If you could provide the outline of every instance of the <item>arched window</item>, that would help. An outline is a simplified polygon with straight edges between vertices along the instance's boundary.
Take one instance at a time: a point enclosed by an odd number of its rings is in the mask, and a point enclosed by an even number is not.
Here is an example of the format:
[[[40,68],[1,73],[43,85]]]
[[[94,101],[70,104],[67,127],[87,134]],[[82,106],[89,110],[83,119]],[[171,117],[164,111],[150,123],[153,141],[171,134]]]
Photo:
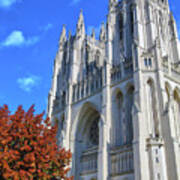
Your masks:
[[[148,112],[149,126],[149,130],[152,137],[159,137],[159,127],[157,113],[156,104],[155,89],[154,84],[152,80],[148,80],[147,85],[147,102],[148,110],[147,114]]]
[[[144,60],[145,67],[146,66],[147,68],[148,64],[148,61],[146,57]]]
[[[89,130],[89,140],[91,144],[91,145],[96,146],[99,144],[99,124],[98,126],[99,121],[99,117],[95,119],[92,123]]]
[[[95,55],[95,60],[96,66],[99,66],[100,62],[100,52],[98,50]]]
[[[131,87],[129,87],[127,92],[126,99],[126,113],[127,111],[126,116],[126,143],[128,144],[132,144],[133,138],[133,129],[132,114],[133,100],[133,96],[134,88],[132,85]]]
[[[119,18],[119,35],[121,41],[123,38],[123,15],[124,14],[120,13]]]
[[[66,92],[64,90],[62,93],[61,99],[62,97],[61,102],[62,107],[63,109],[66,103]]]
[[[134,29],[134,20],[133,7],[131,5],[130,10],[130,23],[131,33],[133,37]]]
[[[115,124],[115,145],[117,146],[122,145],[124,144],[123,139],[123,135],[125,130],[123,128],[123,94],[119,91],[116,96],[116,101],[117,111],[117,115],[115,121],[116,121]]]

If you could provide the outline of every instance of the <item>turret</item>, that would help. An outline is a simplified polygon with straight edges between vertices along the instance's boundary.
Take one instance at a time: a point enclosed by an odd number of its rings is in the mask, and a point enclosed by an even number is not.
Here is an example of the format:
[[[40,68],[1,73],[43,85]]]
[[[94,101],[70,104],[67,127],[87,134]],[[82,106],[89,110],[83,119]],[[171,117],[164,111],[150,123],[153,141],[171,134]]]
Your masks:
[[[100,41],[103,42],[106,40],[106,35],[104,23],[102,23],[101,26],[99,38]]]
[[[92,31],[91,38],[95,40],[96,36],[95,38],[96,35],[95,34],[95,29],[93,27]]]

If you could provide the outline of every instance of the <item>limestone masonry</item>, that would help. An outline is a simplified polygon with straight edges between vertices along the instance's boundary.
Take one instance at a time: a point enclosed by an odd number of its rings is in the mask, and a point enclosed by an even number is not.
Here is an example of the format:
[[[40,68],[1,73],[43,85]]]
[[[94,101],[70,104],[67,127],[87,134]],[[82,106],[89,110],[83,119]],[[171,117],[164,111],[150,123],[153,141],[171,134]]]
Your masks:
[[[49,93],[48,114],[52,119],[52,123],[59,123],[59,128],[58,139],[61,145],[68,149],[70,148],[73,154],[70,174],[75,176],[75,180],[180,180],[180,45],[175,21],[169,7],[168,0],[122,0],[118,2],[117,0],[109,0],[109,9],[106,24],[102,24],[98,41],[93,30],[91,37],[86,35],[83,15],[82,11],[80,14],[75,35],[66,34],[66,27],[63,28],[59,42],[59,47],[54,64],[54,72],[52,82],[52,87]]]

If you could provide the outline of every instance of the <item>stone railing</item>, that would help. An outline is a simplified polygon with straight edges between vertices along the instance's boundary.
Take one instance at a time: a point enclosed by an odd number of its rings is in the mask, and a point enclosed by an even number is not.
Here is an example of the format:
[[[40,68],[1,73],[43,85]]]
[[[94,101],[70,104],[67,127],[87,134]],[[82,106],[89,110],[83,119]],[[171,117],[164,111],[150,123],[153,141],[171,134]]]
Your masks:
[[[117,148],[117,149],[112,151],[111,154],[111,175],[114,176],[115,176],[128,173],[133,173],[134,168],[132,167],[134,167],[133,162],[134,162],[133,157],[133,152],[132,147],[128,147],[130,148]]]
[[[173,77],[177,79],[180,79],[180,66],[179,62],[177,63],[170,63],[169,65],[167,60],[164,60],[162,64],[164,73]]]
[[[82,154],[80,162],[81,162],[81,174],[85,174],[94,173],[97,171],[97,163],[98,153],[97,149],[92,149],[94,150],[88,150]]]

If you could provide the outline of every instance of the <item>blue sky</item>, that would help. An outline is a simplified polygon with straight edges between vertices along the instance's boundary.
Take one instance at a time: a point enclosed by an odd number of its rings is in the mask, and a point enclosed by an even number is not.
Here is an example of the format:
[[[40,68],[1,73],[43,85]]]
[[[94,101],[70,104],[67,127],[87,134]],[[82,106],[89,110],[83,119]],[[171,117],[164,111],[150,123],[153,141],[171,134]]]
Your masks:
[[[26,110],[33,104],[35,104],[37,112],[41,112],[47,108],[47,102],[48,92],[51,86],[51,81],[53,70],[53,65],[58,45],[59,38],[63,24],[66,24],[67,29],[71,29],[74,34],[75,30],[76,24],[79,15],[80,9],[82,9],[85,17],[86,29],[89,33],[93,26],[96,28],[96,32],[98,32],[99,26],[106,19],[108,0],[51,0],[53,1],[45,0],[0,0],[0,105],[4,104],[8,104],[11,110],[14,111],[18,105],[22,105]],[[170,0],[170,5],[178,25],[179,30],[180,28],[180,0]]]

